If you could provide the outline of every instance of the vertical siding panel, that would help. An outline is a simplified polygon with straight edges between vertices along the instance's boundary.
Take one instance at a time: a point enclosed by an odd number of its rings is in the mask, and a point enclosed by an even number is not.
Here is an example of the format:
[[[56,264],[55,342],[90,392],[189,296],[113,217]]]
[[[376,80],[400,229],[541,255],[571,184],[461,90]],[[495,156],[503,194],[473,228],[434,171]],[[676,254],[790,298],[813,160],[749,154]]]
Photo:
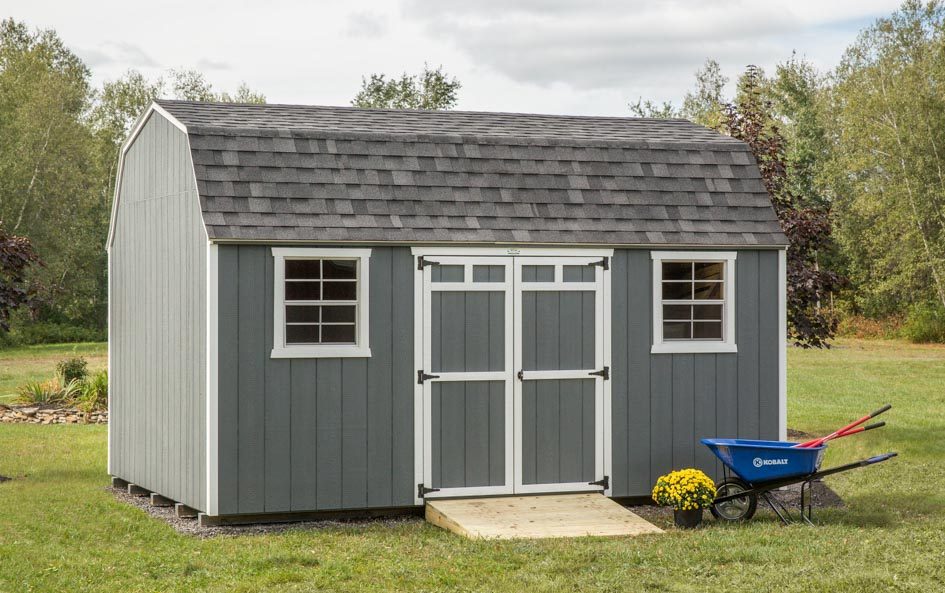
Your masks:
[[[693,467],[694,461],[694,354],[677,354],[672,356],[673,405],[672,462],[674,468],[684,468]]]
[[[348,508],[363,508],[367,505],[367,359],[355,358],[342,359],[342,424],[343,428],[342,461],[343,471],[342,488],[343,505]]]
[[[391,461],[392,439],[392,370],[391,366],[393,325],[392,272],[391,250],[374,250],[370,263],[370,285],[372,293],[369,300],[372,356],[368,363],[367,410],[367,506],[392,506],[392,465]]]
[[[718,438],[735,438],[739,435],[738,428],[738,354],[718,354],[716,358],[716,425]]]
[[[239,511],[239,427],[240,423],[239,394],[239,351],[237,346],[240,340],[239,325],[240,314],[239,301],[240,292],[239,257],[239,246],[220,246],[218,253],[219,297],[218,342],[219,346],[218,361],[218,497],[218,509],[221,514],[232,514]]]
[[[262,317],[265,323],[263,350],[265,367],[265,511],[270,512],[289,511],[291,503],[291,426],[292,402],[291,393],[290,360],[282,359],[272,359],[269,352],[274,342],[273,334],[274,288],[274,281],[264,281],[259,283],[264,290],[265,296],[264,313]],[[274,259],[269,248],[257,248],[262,251],[265,264],[265,274],[261,277],[267,279],[273,278]]]
[[[716,438],[716,354],[701,354],[694,357],[694,430],[695,466],[712,475],[715,473],[715,456],[699,441],[703,438]]]
[[[673,468],[673,373],[673,360],[672,355],[661,354],[652,356],[650,377],[651,387],[651,425],[650,430],[651,472],[648,481],[652,485],[657,477]]]
[[[628,263],[626,250],[617,250],[612,259],[611,283],[612,289],[611,303],[612,373],[611,399],[612,421],[612,462],[613,474],[611,478],[613,496],[626,496],[630,495],[629,478],[628,409],[629,369],[629,340]]]
[[[415,490],[414,475],[414,312],[413,258],[408,248],[392,248],[392,335],[389,344],[384,344],[392,350],[392,383],[393,389],[392,416],[392,505],[413,505]]]
[[[778,252],[774,251],[759,252],[759,328],[758,332],[759,344],[759,436],[763,439],[778,439],[778,375],[779,371],[778,360],[779,337],[778,324]]]
[[[652,290],[651,262],[649,251],[627,251],[628,314],[629,318],[628,341],[628,407],[627,412],[628,448],[628,472],[629,495],[638,495],[648,493],[652,485],[652,454],[651,434],[665,435],[669,432],[659,432],[658,428],[653,426],[654,410],[663,409],[654,405],[651,390],[651,372]]]
[[[267,315],[263,283],[250,280],[265,277],[265,253],[263,249],[248,246],[239,248],[239,275],[241,280],[238,287],[240,303],[239,332],[241,338],[238,343],[239,361],[238,371],[239,389],[239,512],[244,513],[259,513],[265,511],[265,410],[265,380],[264,363],[268,354],[265,350],[266,344],[260,337],[265,335],[264,319]]]
[[[316,361],[311,359],[293,359],[291,363],[291,414],[290,418],[291,444],[290,456],[291,460],[291,510],[315,510],[317,501],[316,427],[317,423],[316,408]]]
[[[316,421],[316,455],[318,470],[317,493],[318,509],[342,509],[342,367],[340,359],[320,359],[317,366],[316,385],[317,400]]]
[[[759,328],[758,323],[759,301],[758,252],[744,252],[737,258],[736,291],[736,330],[738,351],[738,433],[741,438],[759,438]]]
[[[205,259],[193,259],[192,255],[204,254],[205,238],[185,136],[159,115],[152,115],[127,151],[119,186],[120,196],[112,247],[111,292],[112,419],[112,473],[172,499],[200,508],[204,506],[202,462],[206,450],[203,435],[205,320]]]

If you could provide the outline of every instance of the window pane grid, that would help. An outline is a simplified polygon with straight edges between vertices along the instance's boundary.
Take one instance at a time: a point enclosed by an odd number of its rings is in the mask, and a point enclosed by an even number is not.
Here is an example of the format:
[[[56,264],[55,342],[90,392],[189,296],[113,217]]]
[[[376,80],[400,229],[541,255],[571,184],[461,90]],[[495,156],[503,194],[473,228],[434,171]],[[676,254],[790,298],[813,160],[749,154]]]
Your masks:
[[[724,341],[723,329],[725,311],[724,288],[725,277],[724,270],[724,262],[673,262],[662,262],[661,286],[662,290],[661,308],[663,337],[663,341]]]
[[[323,344],[357,344],[357,335],[359,266],[357,260],[333,258],[297,258],[286,260],[284,281],[285,289],[284,296],[285,344],[290,345]]]

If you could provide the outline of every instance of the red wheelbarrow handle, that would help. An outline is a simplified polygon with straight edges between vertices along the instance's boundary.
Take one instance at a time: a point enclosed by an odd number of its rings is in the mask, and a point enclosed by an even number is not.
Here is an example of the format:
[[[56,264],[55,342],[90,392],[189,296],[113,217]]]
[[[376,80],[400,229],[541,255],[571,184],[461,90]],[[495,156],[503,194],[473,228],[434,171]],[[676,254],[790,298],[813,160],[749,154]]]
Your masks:
[[[818,447],[829,441],[842,436],[847,436],[867,429],[857,430],[854,431],[855,428],[869,420],[891,409],[891,403],[886,405],[875,411],[826,436],[795,445],[798,448],[805,448]],[[880,423],[876,425],[871,425],[870,428],[878,428],[886,423]]]

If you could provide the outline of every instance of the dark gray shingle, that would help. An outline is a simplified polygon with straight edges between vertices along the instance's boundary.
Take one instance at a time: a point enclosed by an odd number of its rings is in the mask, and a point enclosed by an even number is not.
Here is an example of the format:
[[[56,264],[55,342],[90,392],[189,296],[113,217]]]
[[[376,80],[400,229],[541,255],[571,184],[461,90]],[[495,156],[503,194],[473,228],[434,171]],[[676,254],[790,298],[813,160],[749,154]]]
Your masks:
[[[227,240],[517,242],[611,244],[769,246],[786,244],[753,157],[745,144],[687,121],[608,117],[584,117],[497,113],[405,111],[282,105],[252,105],[159,101],[162,107],[187,127],[205,222],[210,238]]]

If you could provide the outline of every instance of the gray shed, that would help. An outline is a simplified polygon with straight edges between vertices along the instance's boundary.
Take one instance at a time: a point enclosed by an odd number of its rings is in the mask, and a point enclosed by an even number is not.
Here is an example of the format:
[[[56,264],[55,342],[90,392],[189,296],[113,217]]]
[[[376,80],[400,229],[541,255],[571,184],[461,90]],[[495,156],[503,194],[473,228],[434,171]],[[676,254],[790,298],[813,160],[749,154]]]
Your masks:
[[[715,460],[699,442],[702,437],[785,438],[785,240],[747,145],[686,121],[493,113],[363,110],[355,108],[158,101],[143,114],[122,151],[109,242],[110,474],[223,521],[294,518],[325,511],[384,511],[414,507],[433,497],[599,490],[614,498],[647,498],[656,477],[670,469],[696,466],[717,475]]]

